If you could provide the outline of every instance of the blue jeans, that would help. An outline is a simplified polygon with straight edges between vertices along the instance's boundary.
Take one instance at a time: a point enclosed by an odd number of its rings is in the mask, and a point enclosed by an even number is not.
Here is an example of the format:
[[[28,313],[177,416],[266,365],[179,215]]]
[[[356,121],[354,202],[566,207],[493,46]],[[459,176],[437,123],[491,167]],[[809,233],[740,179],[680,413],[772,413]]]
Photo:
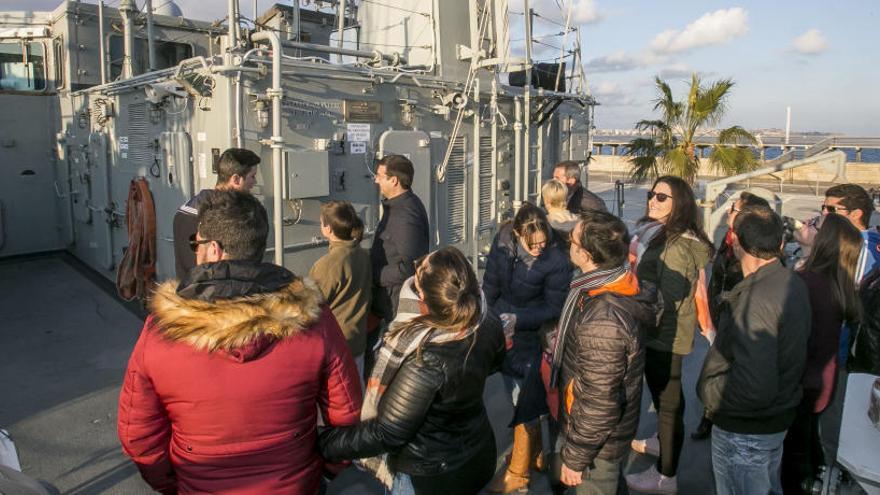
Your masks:
[[[716,495],[763,495],[767,494],[782,495],[780,471],[784,440],[786,432],[767,434],[739,434],[726,431],[714,425],[711,436],[712,458],[716,489]]]
[[[397,472],[394,476],[392,488],[390,492],[386,489],[386,495],[415,495],[415,491],[410,477],[408,474]]]

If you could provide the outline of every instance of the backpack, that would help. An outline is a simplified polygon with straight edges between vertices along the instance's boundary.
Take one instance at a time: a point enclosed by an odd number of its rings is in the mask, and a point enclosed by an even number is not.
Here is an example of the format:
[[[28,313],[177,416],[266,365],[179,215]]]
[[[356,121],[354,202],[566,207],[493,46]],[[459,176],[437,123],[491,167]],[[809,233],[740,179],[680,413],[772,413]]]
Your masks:
[[[857,330],[847,363],[847,367],[850,373],[867,373],[880,376],[880,266],[875,266],[873,270],[866,275],[860,284],[859,295],[863,310],[863,314]]]

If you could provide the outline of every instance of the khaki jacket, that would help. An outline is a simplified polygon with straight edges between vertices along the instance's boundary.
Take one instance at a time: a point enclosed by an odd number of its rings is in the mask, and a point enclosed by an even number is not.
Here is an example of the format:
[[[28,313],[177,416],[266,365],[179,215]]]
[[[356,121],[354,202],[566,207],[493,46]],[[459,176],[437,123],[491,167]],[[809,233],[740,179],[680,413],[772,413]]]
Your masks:
[[[366,319],[371,303],[372,272],[369,252],[358,245],[357,241],[334,241],[330,243],[329,252],[317,261],[310,270],[309,275],[318,285],[340,326],[353,356],[358,357],[364,353],[366,345]]]

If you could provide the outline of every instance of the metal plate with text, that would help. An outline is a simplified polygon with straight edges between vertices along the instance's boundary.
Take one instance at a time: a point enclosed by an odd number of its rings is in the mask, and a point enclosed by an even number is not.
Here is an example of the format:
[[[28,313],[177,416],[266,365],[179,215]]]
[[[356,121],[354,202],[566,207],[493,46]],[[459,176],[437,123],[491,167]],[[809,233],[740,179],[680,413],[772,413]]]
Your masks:
[[[345,122],[356,123],[380,123],[382,120],[382,103],[378,101],[352,100],[343,100],[343,112]]]

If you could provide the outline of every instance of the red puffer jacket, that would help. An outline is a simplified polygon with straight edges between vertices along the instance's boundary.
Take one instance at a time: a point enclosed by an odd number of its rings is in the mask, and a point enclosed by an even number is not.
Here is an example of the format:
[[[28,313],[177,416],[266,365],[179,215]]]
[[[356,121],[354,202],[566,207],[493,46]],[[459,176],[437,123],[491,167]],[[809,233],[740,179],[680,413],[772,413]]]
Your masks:
[[[118,433],[125,452],[136,462],[145,480],[161,493],[316,494],[324,464],[318,453],[316,424],[319,407],[326,424],[337,427],[355,424],[359,418],[361,391],[356,369],[338,325],[315,288],[291,276],[292,281],[279,290],[216,300],[213,288],[194,298],[183,297],[171,282],[161,286],[154,297],[153,308],[130,358],[119,402]]]

